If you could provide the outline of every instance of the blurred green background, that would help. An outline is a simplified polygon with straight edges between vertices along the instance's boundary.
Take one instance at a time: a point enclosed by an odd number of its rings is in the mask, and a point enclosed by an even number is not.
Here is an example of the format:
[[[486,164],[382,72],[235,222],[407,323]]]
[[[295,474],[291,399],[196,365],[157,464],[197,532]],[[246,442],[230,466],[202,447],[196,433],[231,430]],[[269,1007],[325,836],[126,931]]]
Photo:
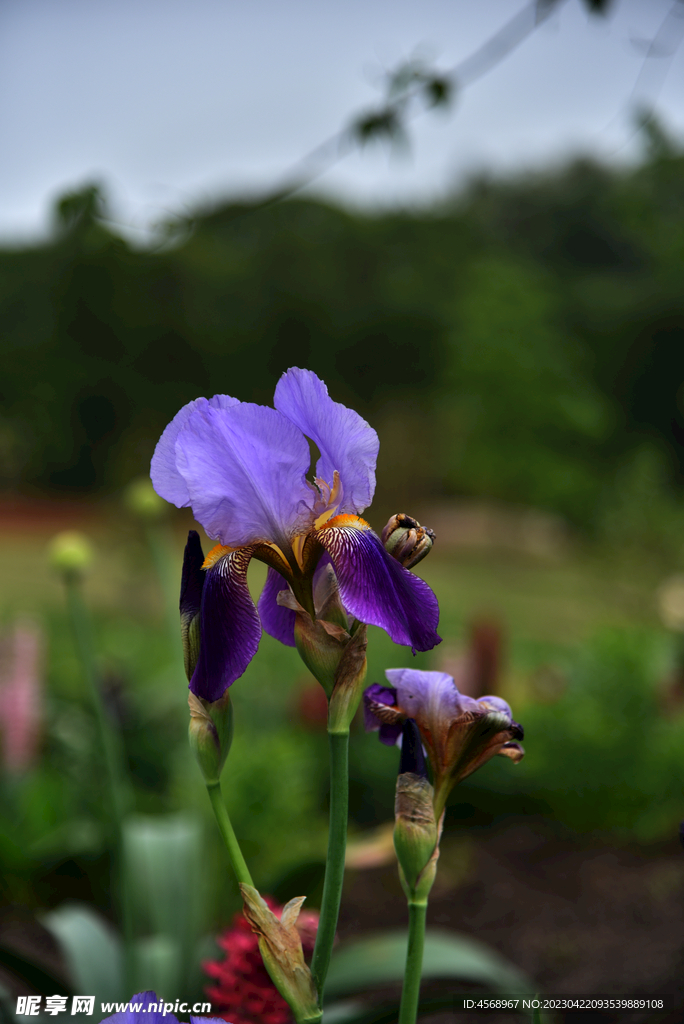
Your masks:
[[[102,692],[124,741],[139,814],[192,814],[203,831],[201,932],[225,926],[238,901],[186,741],[185,681],[165,607],[173,609],[189,512],[171,510],[159,521],[139,519],[125,504],[125,486],[147,469],[158,434],[183,403],[219,392],[268,404],[279,375],[291,364],[312,368],[326,381],[334,398],[360,411],[381,434],[377,497],[367,516],[378,531],[392,512],[407,511],[438,532],[435,550],[419,569],[440,598],[442,646],[416,658],[371,628],[368,681],[379,681],[386,666],[462,669],[473,619],[494,622],[504,654],[491,680],[526,727],[528,754],[520,766],[491,762],[452,796],[446,831],[519,814],[541,814],[578,833],[646,844],[673,837],[684,811],[684,673],[678,616],[658,613],[660,584],[684,568],[684,292],[684,154],[651,122],[641,165],[620,171],[585,161],[511,180],[474,179],[468,188],[430,210],[362,215],[311,200],[292,200],[260,209],[241,204],[198,210],[192,219],[171,221],[157,250],[136,249],[111,229],[104,185],[63,197],[55,209],[53,238],[44,245],[0,252],[2,560],[3,687],[11,680],[11,640],[19,615],[37,622],[44,649],[40,739],[20,769],[5,762],[0,805],[2,900],[39,910],[80,898],[111,914],[108,829],[96,735],[57,580],[47,564],[46,544],[55,530],[74,525],[90,535],[97,555],[85,589],[93,617]],[[295,653],[264,636],[259,655],[234,687],[237,733],[223,781],[234,822],[258,885],[284,900],[305,885],[315,903],[326,839],[326,745],[320,702]],[[352,837],[392,818],[396,757],[358,727],[352,737]],[[677,606],[677,579],[667,593]]]

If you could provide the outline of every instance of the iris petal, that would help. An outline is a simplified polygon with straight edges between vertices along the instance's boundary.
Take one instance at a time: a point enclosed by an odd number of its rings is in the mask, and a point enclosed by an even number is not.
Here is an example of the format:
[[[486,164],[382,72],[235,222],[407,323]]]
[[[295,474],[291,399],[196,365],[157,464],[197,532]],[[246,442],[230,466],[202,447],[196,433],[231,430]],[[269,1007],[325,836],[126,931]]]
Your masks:
[[[240,404],[237,399],[224,395],[215,395],[211,399],[199,398],[189,403],[182,408],[166,427],[155,449],[151,464],[151,478],[155,489],[160,496],[179,507],[190,506],[190,496],[187,484],[177,467],[176,456],[176,443],[179,433],[192,416],[201,416],[207,408],[224,409]]]
[[[238,403],[228,408],[206,407],[189,415],[178,433],[175,446],[177,470],[186,482],[194,515],[210,535],[225,545],[240,547],[258,540],[274,542],[287,545],[292,537],[309,529],[313,518],[314,495],[304,479],[310,459],[307,441],[299,429],[277,410],[248,403]]]
[[[375,488],[375,469],[380,442],[376,432],[359,414],[330,398],[326,385],[311,371],[292,367],[281,378],[276,387],[274,401],[275,407],[313,441],[321,452],[316,468],[316,475],[332,486],[335,469],[339,473],[342,489],[341,500],[337,507],[338,512],[360,513],[371,503]]]
[[[439,615],[437,599],[431,589],[424,581],[402,566],[386,552],[379,538],[364,521],[352,516],[341,516],[333,519],[316,533],[316,537],[331,557],[339,583],[343,603],[350,613],[364,623],[376,625],[384,629],[394,642],[410,646],[415,651],[428,651],[442,640],[436,632]]]
[[[459,692],[452,677],[446,673],[405,668],[407,669],[388,669],[385,674],[389,682],[396,692],[396,704],[405,716],[414,718],[420,722],[445,722],[455,720],[468,711],[482,714],[482,709],[476,700]]]
[[[288,646],[295,647],[294,629],[296,614],[293,610],[277,604],[277,597],[280,592],[289,588],[288,583],[282,575],[273,568],[269,566],[266,582],[258,602],[258,611],[264,631],[275,639]]]
[[[210,702],[218,700],[229,686],[243,673],[256,653],[261,635],[261,624],[247,585],[247,570],[254,548],[248,547],[232,551],[222,557],[207,571],[203,590],[200,617],[200,655],[190,685],[192,692]]]

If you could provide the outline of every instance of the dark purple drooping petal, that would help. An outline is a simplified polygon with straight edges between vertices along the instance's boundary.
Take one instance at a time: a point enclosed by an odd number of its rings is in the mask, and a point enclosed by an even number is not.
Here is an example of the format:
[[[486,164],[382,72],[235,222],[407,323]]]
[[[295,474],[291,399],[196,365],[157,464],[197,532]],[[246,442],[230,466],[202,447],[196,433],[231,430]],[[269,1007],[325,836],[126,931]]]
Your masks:
[[[411,773],[428,780],[428,772],[420,733],[415,720],[408,718],[403,726],[402,741],[399,769],[399,774]]]
[[[431,589],[424,581],[402,566],[386,552],[379,538],[364,521],[352,516],[339,516],[317,531],[317,538],[331,556],[340,587],[340,591],[345,607],[360,621],[383,628],[395,642],[409,646],[415,651],[428,651],[442,640],[436,632],[439,616],[437,599]]]
[[[202,568],[204,557],[198,533],[190,529],[184,552],[181,583],[181,589],[179,605],[181,620],[193,618],[200,610],[202,592],[205,580],[205,574]]]
[[[244,672],[257,650],[261,634],[261,624],[248,589],[246,575],[253,547],[238,549],[220,557],[212,567],[207,570],[200,615],[200,655],[189,688],[198,696],[212,702],[218,700],[229,686]]]
[[[188,679],[192,678],[199,655],[200,637],[199,622],[202,594],[206,576],[203,569],[204,557],[198,533],[191,529],[185,548],[182,571],[180,600],[179,604],[181,632],[185,671]]]
[[[265,585],[258,602],[258,612],[264,631],[275,639],[288,646],[295,647],[294,628],[296,615],[293,610],[277,604],[277,597],[280,592],[290,589],[288,583],[282,575],[273,568],[269,566]]]
[[[316,466],[316,476],[326,481],[332,487],[335,470],[339,473],[341,488],[341,499],[337,509],[339,513],[361,513],[371,502],[375,488],[375,470],[379,446],[378,434],[359,414],[330,398],[326,385],[311,371],[294,367],[283,374],[275,390],[274,406],[306,435],[314,441],[321,454]]]
[[[396,691],[380,684],[374,683],[364,691],[364,722],[366,731],[379,731],[379,738],[382,743],[389,746],[394,746],[402,732],[404,720],[391,723],[383,721],[373,709],[372,704],[384,705],[391,707],[396,701]]]

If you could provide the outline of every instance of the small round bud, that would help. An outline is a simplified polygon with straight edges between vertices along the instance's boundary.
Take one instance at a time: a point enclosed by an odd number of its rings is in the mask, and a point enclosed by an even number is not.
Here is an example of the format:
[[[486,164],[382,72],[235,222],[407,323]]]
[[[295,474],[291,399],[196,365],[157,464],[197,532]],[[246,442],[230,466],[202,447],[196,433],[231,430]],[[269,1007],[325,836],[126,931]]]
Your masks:
[[[123,500],[126,507],[129,511],[141,519],[149,521],[158,519],[166,513],[167,504],[155,491],[149,478],[144,476],[133,480],[124,488]]]
[[[49,561],[53,569],[67,576],[73,577],[83,575],[92,564],[94,553],[91,543],[87,537],[78,531],[65,531],[56,535],[50,543],[48,551],[49,555]]]
[[[390,518],[382,532],[381,539],[387,551],[406,568],[410,569],[420,562],[431,550],[436,536],[433,531],[423,527],[413,518],[404,513],[400,513]]]

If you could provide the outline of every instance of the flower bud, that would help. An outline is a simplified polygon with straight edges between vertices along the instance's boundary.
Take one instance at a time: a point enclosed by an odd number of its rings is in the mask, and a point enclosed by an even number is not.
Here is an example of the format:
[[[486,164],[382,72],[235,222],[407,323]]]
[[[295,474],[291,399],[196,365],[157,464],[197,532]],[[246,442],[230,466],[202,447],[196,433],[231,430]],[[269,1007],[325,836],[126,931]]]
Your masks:
[[[232,707],[228,690],[218,701],[210,702],[198,697],[191,690],[188,695],[188,702],[190,711],[189,742],[198,763],[206,785],[218,782],[232,743],[233,723]]]
[[[409,895],[425,898],[429,892],[435,877],[438,830],[433,807],[433,787],[429,784],[420,734],[414,719],[409,719],[404,723],[400,767],[396,790],[394,844],[400,867],[400,875]]]
[[[56,535],[49,544],[49,560],[52,568],[70,578],[81,577],[93,562],[93,548],[88,538],[78,531],[65,531]]]
[[[191,680],[199,657],[200,647],[200,612],[202,592],[205,580],[205,573],[202,568],[204,557],[198,533],[192,529],[188,535],[188,539],[184,552],[179,609],[180,607],[181,632],[185,670],[189,682]]]
[[[123,495],[124,504],[131,513],[145,521],[154,521],[164,516],[168,507],[166,502],[156,493],[149,478],[145,476],[136,478],[129,483],[124,490]]]
[[[382,542],[389,554],[401,563],[405,568],[410,569],[419,563],[431,550],[436,536],[433,531],[423,527],[414,519],[403,512],[390,518],[381,535]]]

